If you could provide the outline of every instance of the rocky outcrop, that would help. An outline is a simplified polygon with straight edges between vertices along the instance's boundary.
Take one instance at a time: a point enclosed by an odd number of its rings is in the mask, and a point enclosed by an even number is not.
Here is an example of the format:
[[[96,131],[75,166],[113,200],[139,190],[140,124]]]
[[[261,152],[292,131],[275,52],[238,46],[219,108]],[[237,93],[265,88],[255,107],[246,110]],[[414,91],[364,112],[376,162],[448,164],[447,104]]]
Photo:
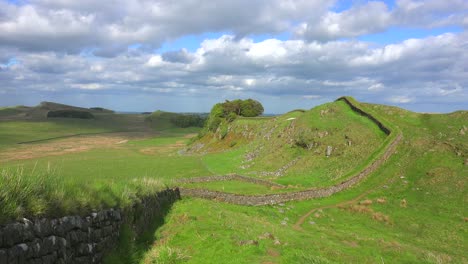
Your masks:
[[[145,197],[131,208],[123,209],[110,209],[93,212],[86,216],[68,216],[52,219],[48,218],[32,219],[26,219],[5,225],[0,225],[0,264],[32,263],[36,264],[61,263],[101,263],[104,254],[116,245],[119,235],[120,229],[123,224],[128,224],[139,234],[158,217],[162,217],[163,208],[170,205],[181,197],[178,189],[167,189],[153,196]]]

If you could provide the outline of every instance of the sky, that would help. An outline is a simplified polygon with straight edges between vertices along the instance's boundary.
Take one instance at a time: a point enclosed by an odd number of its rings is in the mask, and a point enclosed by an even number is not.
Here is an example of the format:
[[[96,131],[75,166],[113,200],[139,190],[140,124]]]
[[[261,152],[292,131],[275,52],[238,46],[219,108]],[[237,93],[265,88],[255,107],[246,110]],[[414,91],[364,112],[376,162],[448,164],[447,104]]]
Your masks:
[[[227,100],[253,98],[263,103],[266,113],[283,113],[293,109],[308,109],[345,95],[354,97],[360,101],[392,105],[419,112],[449,112],[468,108],[468,0],[398,0],[394,1],[282,0],[158,0],[112,0],[106,1],[84,0],[0,0],[0,106],[35,105],[42,101],[50,101],[86,107],[100,106],[120,111],[141,111],[208,112],[215,103]]]

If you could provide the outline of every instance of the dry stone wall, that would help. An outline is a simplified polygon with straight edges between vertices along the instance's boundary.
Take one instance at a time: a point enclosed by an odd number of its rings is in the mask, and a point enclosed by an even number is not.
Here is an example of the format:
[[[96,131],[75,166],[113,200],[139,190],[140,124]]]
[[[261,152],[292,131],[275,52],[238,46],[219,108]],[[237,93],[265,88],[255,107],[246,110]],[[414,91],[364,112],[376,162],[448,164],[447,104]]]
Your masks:
[[[310,189],[302,191],[278,194],[256,195],[244,195],[221,192],[203,189],[180,188],[181,195],[210,199],[241,205],[255,205],[255,206],[281,203],[289,201],[302,200],[325,197],[330,196],[335,193],[339,192],[359,183],[362,179],[378,169],[396,150],[397,146],[402,141],[402,135],[400,132],[391,143],[386,148],[384,152],[369,165],[360,172],[349,179],[338,184],[326,188]],[[347,98],[345,97],[337,99],[345,102],[355,111],[368,118],[378,125],[381,130],[388,135],[392,133],[396,133],[376,118],[371,114],[366,112]]]
[[[269,187],[275,187],[284,188],[285,186],[280,184],[265,180],[249,177],[244,176],[236,174],[228,174],[226,175],[219,175],[213,176],[201,177],[182,179],[178,180],[179,183],[202,183],[206,182],[225,181],[231,181],[235,180],[240,181],[252,183]]]
[[[25,263],[38,264],[61,263],[101,263],[105,253],[116,245],[120,229],[124,223],[130,225],[138,235],[157,217],[163,217],[163,208],[169,206],[181,197],[178,189],[167,189],[152,196],[146,197],[132,207],[125,209],[110,209],[93,212],[86,216],[68,216],[52,219],[47,218],[35,219],[26,219],[5,225],[0,225],[0,264],[20,264]]]

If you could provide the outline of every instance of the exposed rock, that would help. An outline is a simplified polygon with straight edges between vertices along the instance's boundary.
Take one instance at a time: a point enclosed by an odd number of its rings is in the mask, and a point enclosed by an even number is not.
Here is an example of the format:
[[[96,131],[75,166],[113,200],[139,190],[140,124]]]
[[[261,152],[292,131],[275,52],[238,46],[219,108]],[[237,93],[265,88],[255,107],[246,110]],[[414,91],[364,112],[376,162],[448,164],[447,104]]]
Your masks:
[[[258,241],[256,240],[243,240],[245,241],[241,241],[240,240],[239,245],[254,245],[258,246]]]
[[[263,234],[258,237],[259,240],[265,239],[269,239],[273,240],[276,238],[270,233],[267,232]]]
[[[326,152],[326,156],[328,157],[331,156],[333,149],[333,147],[331,146],[327,146]]]
[[[7,251],[5,250],[0,249],[0,263],[7,263],[8,258]]]

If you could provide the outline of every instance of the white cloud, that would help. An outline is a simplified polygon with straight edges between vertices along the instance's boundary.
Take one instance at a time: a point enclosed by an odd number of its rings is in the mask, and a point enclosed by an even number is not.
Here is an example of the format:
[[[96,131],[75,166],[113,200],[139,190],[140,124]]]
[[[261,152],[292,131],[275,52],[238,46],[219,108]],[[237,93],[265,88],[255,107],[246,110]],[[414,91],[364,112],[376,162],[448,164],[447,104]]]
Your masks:
[[[388,101],[392,103],[401,104],[405,104],[409,103],[413,101],[413,99],[407,96],[392,96],[388,98]]]
[[[334,98],[344,95],[353,95],[359,99],[413,105],[417,103],[458,102],[458,106],[468,101],[467,48],[468,36],[466,32],[441,34],[437,36],[407,40],[383,46],[379,46],[357,40],[360,35],[384,31],[392,26],[429,28],[444,25],[467,25],[466,2],[454,0],[442,1],[398,1],[391,11],[383,2],[365,2],[342,12],[329,11],[335,1],[284,0],[196,1],[187,0],[175,1],[100,1],[34,0],[17,5],[0,0],[0,89],[5,95],[0,98],[0,103],[9,103],[21,97],[34,98],[45,91],[54,91],[54,95],[73,96],[87,94],[90,100],[103,96],[129,98],[154,98],[161,96],[180,99],[188,97],[203,101],[209,109],[210,103],[233,97],[261,97],[285,107],[281,100],[289,100]],[[194,52],[184,49],[154,52],[161,43],[189,34],[196,35],[204,32],[232,32],[223,36],[204,40]],[[296,38],[281,40],[274,37],[278,33],[293,33],[297,29]],[[5,67],[12,58],[19,63]]]
[[[302,98],[310,100],[317,99],[321,98],[323,96],[317,95],[306,95],[302,96]]]
[[[391,14],[384,2],[369,2],[363,5],[353,7],[350,9],[339,13],[335,12],[329,12],[327,13],[319,19],[315,18],[308,22],[302,23],[296,30],[296,34],[301,37],[311,40],[331,40],[346,37],[355,37],[371,33],[375,33],[385,30],[391,22]]]

